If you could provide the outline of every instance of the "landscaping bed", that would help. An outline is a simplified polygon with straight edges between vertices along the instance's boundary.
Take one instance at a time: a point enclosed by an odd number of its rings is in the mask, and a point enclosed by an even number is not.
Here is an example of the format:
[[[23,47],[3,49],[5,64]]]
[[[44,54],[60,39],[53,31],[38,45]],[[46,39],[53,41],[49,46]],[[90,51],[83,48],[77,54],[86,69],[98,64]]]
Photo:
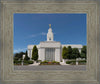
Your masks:
[[[29,60],[29,61],[24,60],[23,63],[23,65],[27,65],[35,63],[34,62]],[[21,65],[22,63],[22,61],[14,60],[14,65]]]
[[[60,63],[55,61],[50,62],[46,61],[42,61],[44,62],[40,62],[40,65],[60,65]]]
[[[75,65],[76,65],[76,60],[71,60],[73,61],[69,60],[71,61],[66,61],[66,64]],[[86,65],[86,60],[79,60],[78,63],[78,65]]]

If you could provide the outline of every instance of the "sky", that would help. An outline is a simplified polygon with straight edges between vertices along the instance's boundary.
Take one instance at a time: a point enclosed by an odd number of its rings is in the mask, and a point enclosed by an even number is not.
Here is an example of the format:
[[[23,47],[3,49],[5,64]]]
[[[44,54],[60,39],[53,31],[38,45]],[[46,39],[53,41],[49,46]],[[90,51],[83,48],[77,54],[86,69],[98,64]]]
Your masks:
[[[46,37],[49,28],[49,24],[51,24],[51,27],[54,34],[54,41],[58,41],[62,43],[60,44],[79,44],[86,45],[87,40],[86,35],[87,31],[86,28],[87,30],[86,19],[86,14],[71,14],[67,13],[63,14],[57,13],[59,14],[54,13],[50,14],[46,14],[40,13],[42,14],[38,13],[40,14],[32,13],[34,14],[30,13],[15,13],[13,17],[14,17],[14,53],[21,52],[21,51],[25,52],[27,50],[27,46],[30,45],[36,45],[40,43],[42,41],[46,41],[47,39],[47,35]]]

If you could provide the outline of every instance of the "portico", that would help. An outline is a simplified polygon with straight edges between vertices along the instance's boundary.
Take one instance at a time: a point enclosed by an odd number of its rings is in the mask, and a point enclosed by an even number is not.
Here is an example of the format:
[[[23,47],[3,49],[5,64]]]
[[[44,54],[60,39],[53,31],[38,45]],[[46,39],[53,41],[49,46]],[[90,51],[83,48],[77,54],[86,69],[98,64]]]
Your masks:
[[[40,54],[39,55],[40,58],[38,59],[41,59],[43,62],[44,60],[51,61],[59,61],[60,63],[61,57],[61,46],[60,42],[51,41],[53,42],[49,41],[44,41],[46,42],[40,42],[40,46],[39,50]]]

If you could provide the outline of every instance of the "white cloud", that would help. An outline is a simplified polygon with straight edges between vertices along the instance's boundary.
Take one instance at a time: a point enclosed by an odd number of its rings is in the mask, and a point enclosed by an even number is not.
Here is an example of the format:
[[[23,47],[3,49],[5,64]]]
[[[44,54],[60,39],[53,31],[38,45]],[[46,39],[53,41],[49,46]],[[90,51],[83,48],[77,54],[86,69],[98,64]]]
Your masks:
[[[32,35],[29,37],[36,37],[36,35]]]
[[[42,33],[33,34],[27,37],[30,38],[31,38],[39,36],[46,36],[48,34],[45,32],[40,32]],[[57,33],[52,33],[55,34]]]
[[[39,36],[36,34],[31,34],[33,35],[28,36],[32,38],[33,37]]]
[[[42,35],[45,36],[43,35],[47,35],[48,34],[44,32],[40,32],[42,33],[34,34],[33,34],[28,37],[32,37],[30,38],[35,37]]]
[[[22,52],[23,50],[23,52],[28,48],[17,48],[19,49],[15,49],[14,52],[15,53]]]
[[[47,33],[43,32],[42,31],[41,35],[47,35]]]

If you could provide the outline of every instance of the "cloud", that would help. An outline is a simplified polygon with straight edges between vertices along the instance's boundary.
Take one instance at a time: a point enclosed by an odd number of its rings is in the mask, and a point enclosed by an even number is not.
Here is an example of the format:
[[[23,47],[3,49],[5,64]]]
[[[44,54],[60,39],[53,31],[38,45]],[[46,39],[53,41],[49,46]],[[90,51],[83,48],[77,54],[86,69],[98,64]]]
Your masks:
[[[33,34],[28,37],[32,37],[31,38],[33,37],[42,36],[40,35],[44,36],[48,34],[44,32],[40,32],[42,33],[34,34]]]
[[[32,34],[34,35],[29,36],[32,37],[36,37],[36,35]]]
[[[47,33],[43,32],[42,31],[41,35],[47,35]]]
[[[40,32],[42,33],[33,34],[29,36],[31,38],[39,36],[46,36],[48,34],[45,32]],[[57,33],[52,33],[55,34]]]
[[[19,49],[15,49],[14,52],[14,53],[23,52],[28,48],[17,48]]]

